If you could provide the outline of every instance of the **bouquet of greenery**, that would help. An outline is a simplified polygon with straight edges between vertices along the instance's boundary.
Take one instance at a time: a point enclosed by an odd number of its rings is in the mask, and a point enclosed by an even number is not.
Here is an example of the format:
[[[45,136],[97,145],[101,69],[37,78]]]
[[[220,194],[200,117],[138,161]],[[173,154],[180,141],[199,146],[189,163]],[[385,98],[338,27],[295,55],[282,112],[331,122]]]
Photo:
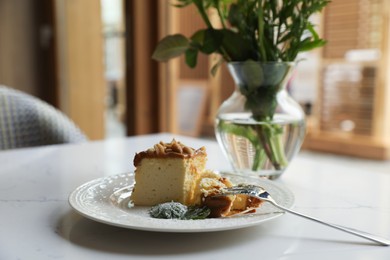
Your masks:
[[[194,4],[206,24],[206,28],[198,30],[189,39],[183,35],[179,34],[167,36],[160,41],[152,57],[159,61],[166,61],[172,58],[185,54],[185,59],[188,66],[195,67],[197,62],[197,56],[199,52],[206,54],[219,53],[226,62],[251,60],[258,61],[294,61],[298,53],[323,46],[325,42],[318,35],[309,19],[312,14],[321,11],[330,1],[326,0],[209,0],[177,0],[176,7],[183,7]],[[209,15],[209,9],[216,9],[222,28],[218,29],[213,27]]]
[[[259,71],[263,68],[256,68],[260,62],[294,62],[298,54],[324,45],[325,41],[319,37],[314,25],[310,20],[311,15],[322,10],[330,1],[326,0],[177,0],[175,6],[181,8],[192,4],[196,6],[199,14],[205,22],[206,27],[197,31],[189,38],[179,34],[166,36],[158,44],[153,55],[154,60],[165,61],[184,54],[186,63],[191,68],[196,66],[198,53],[211,54],[219,54],[220,57],[211,69],[213,75],[223,62],[246,62],[247,66],[242,73],[249,75],[240,87],[240,93],[247,97],[245,108],[252,113],[253,119],[264,122],[272,121],[276,106],[275,93],[282,81],[282,76],[276,76],[277,80],[268,79],[269,84],[274,84],[275,88],[256,88]],[[238,128],[225,129],[237,135],[243,136],[252,141],[257,150],[256,159],[264,149],[268,158],[277,170],[283,167],[286,161],[281,150],[277,148],[272,149],[272,143],[277,143],[282,130],[273,124],[266,127],[257,127],[255,131],[257,138],[251,132]],[[217,28],[212,24],[210,15],[217,15],[221,26]],[[259,165],[259,160],[255,159],[252,170],[256,170]],[[275,75],[271,70],[267,75]],[[218,127],[230,127],[222,125]],[[260,145],[258,140],[262,140]]]

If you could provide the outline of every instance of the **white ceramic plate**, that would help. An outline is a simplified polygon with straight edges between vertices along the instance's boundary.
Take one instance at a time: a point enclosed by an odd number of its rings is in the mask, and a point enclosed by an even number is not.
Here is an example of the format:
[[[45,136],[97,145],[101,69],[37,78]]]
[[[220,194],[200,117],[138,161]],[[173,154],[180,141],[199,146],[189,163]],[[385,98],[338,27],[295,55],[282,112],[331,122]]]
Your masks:
[[[128,198],[129,193],[134,182],[134,173],[127,173],[93,180],[82,185],[72,192],[69,198],[69,202],[73,209],[74,209],[82,215],[93,220],[111,225],[132,229],[163,232],[203,232],[229,230],[241,228],[259,224],[285,214],[268,203],[264,203],[254,214],[237,215],[232,217],[196,220],[158,219],[150,217],[148,213],[149,207],[128,207],[128,200],[122,200],[120,194],[124,195]],[[258,184],[265,188],[277,202],[286,207],[291,208],[294,202],[294,197],[291,191],[285,187],[273,181],[264,180],[259,178],[248,178],[226,173],[222,174],[227,177],[234,183],[247,183]]]

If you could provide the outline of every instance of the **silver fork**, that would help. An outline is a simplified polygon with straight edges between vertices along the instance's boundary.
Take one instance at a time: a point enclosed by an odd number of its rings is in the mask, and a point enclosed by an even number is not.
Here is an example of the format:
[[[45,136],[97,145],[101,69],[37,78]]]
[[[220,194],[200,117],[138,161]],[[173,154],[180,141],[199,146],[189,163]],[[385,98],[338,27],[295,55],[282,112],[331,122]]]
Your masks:
[[[346,232],[377,243],[384,246],[390,246],[390,240],[373,235],[365,232],[342,226],[323,221],[323,220],[303,214],[287,208],[278,204],[265,189],[259,186],[253,185],[240,185],[222,189],[220,193],[214,196],[232,195],[243,194],[261,199],[261,200],[266,201],[270,203],[276,207],[282,210],[293,214],[316,222]]]

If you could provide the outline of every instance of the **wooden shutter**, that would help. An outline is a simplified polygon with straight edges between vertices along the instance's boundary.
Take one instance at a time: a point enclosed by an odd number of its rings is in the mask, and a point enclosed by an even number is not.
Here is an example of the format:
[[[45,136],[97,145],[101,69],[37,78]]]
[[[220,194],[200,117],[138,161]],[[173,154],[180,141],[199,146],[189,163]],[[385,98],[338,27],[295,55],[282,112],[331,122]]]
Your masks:
[[[348,59],[354,49],[357,56],[367,55],[374,55],[379,52],[381,41],[381,27],[382,21],[380,0],[333,0],[327,8],[325,13],[324,36],[328,42],[324,49],[324,67],[322,73],[321,109],[320,122],[321,130],[327,131],[370,136],[373,131],[374,94],[377,80],[378,59],[357,61]]]
[[[390,125],[389,121],[390,111],[390,77],[388,73],[390,62],[390,37],[389,33],[390,25],[390,2],[386,0],[333,0],[326,8],[322,25],[324,37],[328,42],[323,51],[320,73],[321,77],[318,99],[316,105],[314,120],[305,142],[305,147],[309,149],[376,159],[390,159]]]
[[[343,59],[347,51],[354,49],[364,49],[379,48],[382,40],[381,35],[382,18],[381,15],[382,0],[333,0],[326,8],[325,12],[324,37],[328,42],[324,49],[324,59]]]

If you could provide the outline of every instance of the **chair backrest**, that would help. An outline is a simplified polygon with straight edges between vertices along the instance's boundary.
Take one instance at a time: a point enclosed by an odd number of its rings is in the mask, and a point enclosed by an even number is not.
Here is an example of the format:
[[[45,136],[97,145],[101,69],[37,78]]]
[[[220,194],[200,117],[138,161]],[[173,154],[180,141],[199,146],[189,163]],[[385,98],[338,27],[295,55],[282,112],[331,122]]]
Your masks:
[[[60,111],[50,105],[39,99],[30,95],[17,90],[0,85],[0,150],[19,148],[26,147],[56,144],[82,142],[88,140],[82,132],[69,118]]]

